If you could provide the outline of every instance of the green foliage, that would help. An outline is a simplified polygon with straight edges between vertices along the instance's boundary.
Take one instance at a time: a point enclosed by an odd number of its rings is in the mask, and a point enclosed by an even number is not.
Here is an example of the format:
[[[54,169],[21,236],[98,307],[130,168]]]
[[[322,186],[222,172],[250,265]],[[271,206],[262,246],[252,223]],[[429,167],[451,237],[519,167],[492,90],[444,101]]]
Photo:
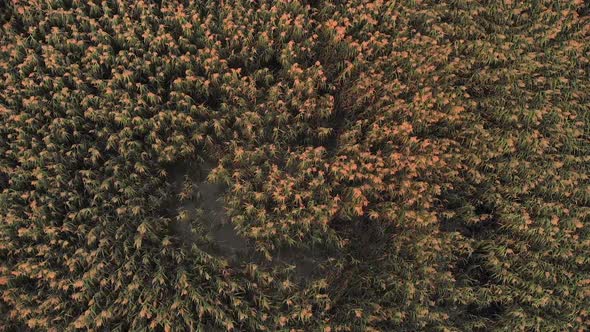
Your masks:
[[[590,20],[584,1],[324,1],[148,1],[12,0],[0,36],[0,330],[137,330],[336,331],[497,330],[546,331],[590,329],[590,192],[589,188]]]

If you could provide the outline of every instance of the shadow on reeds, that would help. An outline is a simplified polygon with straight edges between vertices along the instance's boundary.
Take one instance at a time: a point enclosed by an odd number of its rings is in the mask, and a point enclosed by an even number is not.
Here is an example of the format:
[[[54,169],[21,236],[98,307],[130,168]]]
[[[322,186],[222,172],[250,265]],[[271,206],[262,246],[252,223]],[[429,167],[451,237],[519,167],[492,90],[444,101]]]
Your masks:
[[[204,251],[217,256],[222,256],[230,261],[238,263],[252,251],[246,238],[238,234],[225,212],[223,201],[224,187],[220,184],[207,182],[207,175],[214,166],[210,161],[201,163],[185,163],[174,165],[168,169],[171,187],[174,197],[171,201],[169,210],[175,218],[171,225],[171,233],[185,246],[191,246],[195,245]]]
[[[334,254],[323,248],[305,249],[285,246],[278,248],[272,252],[273,258],[269,260],[255,250],[254,243],[239,233],[232,223],[225,210],[223,196],[225,189],[223,185],[207,181],[207,174],[216,166],[209,162],[185,163],[174,165],[168,168],[170,191],[175,194],[171,198],[167,208],[169,215],[173,217],[170,227],[170,232],[182,247],[189,249],[195,246],[199,249],[209,254],[228,261],[232,265],[237,268],[253,263],[266,270],[271,270],[278,274],[287,275],[299,285],[304,286],[309,282],[322,276],[326,270],[325,265]]]

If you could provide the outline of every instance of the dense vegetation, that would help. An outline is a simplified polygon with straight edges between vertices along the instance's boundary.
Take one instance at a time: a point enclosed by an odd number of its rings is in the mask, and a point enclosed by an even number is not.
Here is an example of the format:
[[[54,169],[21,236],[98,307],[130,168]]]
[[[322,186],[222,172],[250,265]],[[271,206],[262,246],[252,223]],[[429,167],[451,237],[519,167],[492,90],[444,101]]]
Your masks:
[[[459,330],[546,331],[590,329],[590,110],[590,7],[585,1],[496,1],[480,0],[226,1],[4,0],[0,44],[0,330],[218,331],[376,331]]]

